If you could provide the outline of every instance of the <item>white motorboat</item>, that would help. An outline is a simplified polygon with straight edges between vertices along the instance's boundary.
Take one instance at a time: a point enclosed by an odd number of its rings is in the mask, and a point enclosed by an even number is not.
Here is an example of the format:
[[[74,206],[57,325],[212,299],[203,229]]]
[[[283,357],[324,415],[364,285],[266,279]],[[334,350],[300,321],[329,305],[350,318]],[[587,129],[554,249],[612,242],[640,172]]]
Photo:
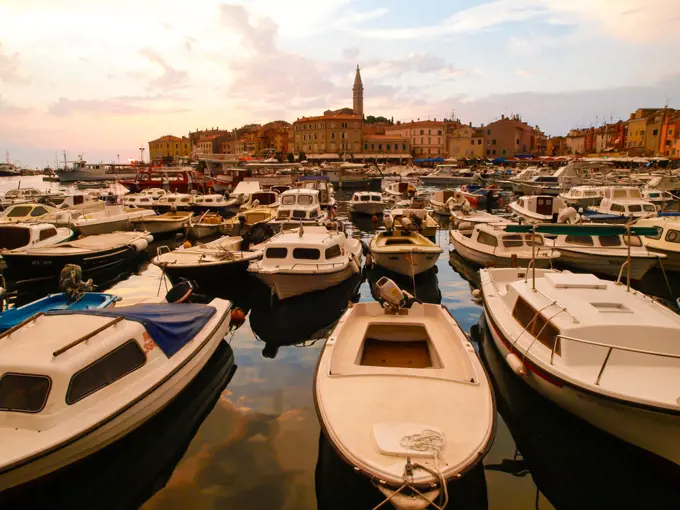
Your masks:
[[[680,191],[680,178],[676,175],[655,175],[648,180],[645,185],[645,188],[657,189],[675,194],[678,194]]]
[[[225,216],[236,213],[240,205],[240,201],[235,198],[226,199],[223,195],[217,194],[208,194],[206,195],[198,195],[194,197],[192,208],[196,212],[201,213],[209,211],[213,212],[217,212]]]
[[[425,209],[403,208],[394,208],[385,214],[384,221],[390,230],[392,228],[398,230],[402,229],[416,231],[429,238],[435,238],[439,224]]]
[[[133,221],[157,216],[153,210],[140,208],[127,208],[121,205],[110,205],[101,210],[86,213],[72,220],[72,226],[84,236],[103,234],[119,231],[131,230]]]
[[[357,472],[367,477],[397,509],[426,509],[436,500],[437,508],[445,508],[448,501],[447,482],[461,477],[481,462],[493,441],[495,430],[495,408],[491,385],[473,346],[446,308],[440,305],[413,303],[410,308],[402,307],[408,298],[388,279],[383,277],[376,283],[386,304],[376,302],[351,304],[331,333],[321,354],[315,376],[314,391],[315,403],[322,431],[339,456]]]
[[[559,250],[560,256],[557,262],[560,266],[564,266],[586,272],[616,278],[621,275],[628,275],[627,266],[623,265],[630,259],[630,276],[632,280],[641,280],[650,269],[658,264],[660,259],[665,259],[666,255],[653,252],[644,247],[641,238],[635,234],[628,237],[626,227],[603,224],[590,224],[584,227],[580,226],[570,227],[573,232],[560,234],[553,240],[546,240],[546,244]],[[562,226],[560,230],[570,230],[569,226]]]
[[[432,173],[420,177],[420,181],[424,184],[431,185],[441,185],[454,186],[466,184],[481,183],[482,181],[481,174],[474,172],[467,168],[460,168],[456,165],[451,165],[446,164],[442,165],[437,165]]]
[[[224,284],[226,278],[231,278],[241,274],[246,274],[249,263],[262,257],[262,252],[258,250],[248,251],[241,251],[242,237],[235,237],[225,236],[211,242],[198,244],[188,248],[180,247],[173,251],[160,251],[158,255],[152,259],[152,263],[160,267],[175,285],[182,279],[197,282],[199,289],[209,288]]]
[[[158,215],[135,218],[130,220],[132,225],[135,230],[141,230],[149,232],[152,234],[160,234],[180,231],[188,228],[190,220],[193,215],[193,212],[180,211],[182,212],[170,212]]]
[[[414,276],[430,270],[435,266],[439,255],[443,252],[442,248],[417,232],[402,229],[379,232],[370,240],[369,248],[372,259],[374,263],[390,271],[407,276]]]
[[[450,242],[461,257],[484,267],[527,267],[533,258],[536,267],[550,267],[561,254],[544,238],[543,234],[518,233],[506,231],[514,225],[506,223],[479,223],[474,225],[473,230],[450,230]]]
[[[434,212],[441,215],[447,215],[451,214],[451,211],[455,209],[459,209],[467,204],[469,209],[469,203],[461,191],[454,189],[437,190],[430,198],[430,204]]]
[[[663,268],[667,270],[680,272],[680,218],[676,217],[658,217],[638,220],[635,225],[641,227],[651,227],[657,229],[655,234],[642,236],[643,243],[648,250],[660,254],[667,255],[662,261]]]
[[[123,205],[127,207],[152,208],[154,207],[156,200],[151,196],[140,193],[138,194],[130,194],[123,197]]]
[[[514,269],[481,269],[480,274],[485,313],[493,341],[512,370],[531,387],[546,398],[593,425],[623,440],[680,464],[680,344],[676,341],[680,334],[680,316],[641,293],[591,275],[540,269]]]
[[[647,187],[643,187],[641,193],[643,200],[647,201],[655,205],[657,209],[662,210],[671,202],[672,202],[678,199],[671,193],[667,191],[662,190],[655,188]]]
[[[387,205],[381,193],[372,191],[362,191],[353,193],[351,200],[349,202],[350,211],[354,214],[379,215],[383,214]]]
[[[33,203],[21,203],[7,206],[0,214],[0,223],[14,223],[39,222],[46,215],[53,213],[58,213],[57,209],[46,205]]]
[[[269,222],[273,228],[283,230],[289,230],[285,227],[298,228],[300,224],[307,225],[321,225],[328,219],[328,215],[327,211],[322,210],[319,197],[319,191],[314,189],[295,188],[283,192],[280,197],[280,205],[276,213],[276,217]]]
[[[516,193],[522,193],[522,183],[531,179],[537,176],[543,176],[547,177],[552,176],[553,170],[548,167],[528,167],[523,169],[508,179],[513,191]]]
[[[194,203],[194,195],[182,193],[166,193],[155,200],[154,209],[159,212],[184,211],[189,211]]]
[[[535,175],[526,180],[519,181],[520,192],[526,195],[548,195],[555,196],[559,194],[561,188],[557,177],[553,175]]]
[[[339,284],[361,270],[362,245],[357,239],[349,238],[343,233],[329,230],[319,226],[306,226],[277,234],[258,247],[264,251],[263,259],[251,263],[248,270],[272,289],[273,293],[281,300],[302,294],[326,289]]]
[[[126,436],[168,405],[198,374],[222,341],[229,328],[231,302],[214,298],[208,305],[185,303],[150,304],[93,310],[57,311],[37,315],[3,334],[0,346],[0,491],[26,483],[75,463]]]
[[[407,182],[396,182],[388,184],[385,188],[383,192],[387,198],[394,200],[407,199],[416,195],[418,191],[413,183]]]
[[[568,191],[560,193],[559,196],[567,205],[578,208],[599,205],[602,199],[602,188],[593,186],[576,186],[569,189]]]
[[[599,205],[589,207],[590,211],[602,214],[617,215],[622,217],[633,218],[653,217],[657,215],[657,209],[652,203],[643,199],[639,188],[635,187],[604,187],[602,192],[603,197]]]
[[[509,219],[481,210],[475,210],[468,206],[462,206],[464,207],[453,209],[450,214],[450,223],[452,229],[458,229],[462,231],[471,231],[476,224],[497,223],[510,223]]]
[[[51,200],[60,198],[64,196],[64,193],[60,191],[48,191],[50,190],[43,191],[33,188],[14,188],[5,192],[4,199],[17,199],[28,200],[34,202],[36,202],[41,199]]]
[[[206,237],[220,233],[225,228],[226,220],[216,213],[206,213],[197,218],[195,216],[190,219],[188,231],[189,236],[195,239],[202,239]],[[191,221],[196,218],[196,221]]]
[[[304,189],[311,189],[319,191],[319,200],[322,208],[331,208],[336,206],[337,202],[335,198],[335,193],[333,185],[328,176],[301,176],[296,183],[297,187]]]
[[[4,250],[17,250],[21,249],[54,245],[72,239],[74,234],[72,229],[68,228],[58,228],[51,224],[45,223],[15,223],[11,224],[0,224],[0,253]]]
[[[533,224],[538,223],[547,223],[553,221],[553,217],[557,217],[558,222],[580,221],[580,217],[576,211],[567,207],[565,203],[560,197],[556,197],[544,195],[534,195],[521,197],[508,205],[509,209],[517,216],[527,223]],[[564,212],[562,219],[559,215]]]
[[[239,211],[243,211],[248,209],[261,208],[269,208],[275,210],[280,206],[280,200],[279,193],[275,191],[269,191],[261,190],[248,194],[240,205]]]

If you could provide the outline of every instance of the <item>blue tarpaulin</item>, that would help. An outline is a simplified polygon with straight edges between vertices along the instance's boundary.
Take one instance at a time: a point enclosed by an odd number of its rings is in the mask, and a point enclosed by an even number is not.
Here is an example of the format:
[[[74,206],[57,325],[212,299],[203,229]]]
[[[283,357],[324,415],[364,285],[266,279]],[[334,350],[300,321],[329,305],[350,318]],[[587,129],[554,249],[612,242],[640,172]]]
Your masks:
[[[421,158],[414,160],[414,163],[443,163],[445,159],[441,158]]]
[[[139,322],[144,325],[148,333],[166,356],[170,358],[199,333],[216,312],[214,307],[200,304],[186,303],[157,303],[107,309],[89,310],[62,310],[46,312],[46,315],[92,315],[115,318],[122,317],[128,320]]]

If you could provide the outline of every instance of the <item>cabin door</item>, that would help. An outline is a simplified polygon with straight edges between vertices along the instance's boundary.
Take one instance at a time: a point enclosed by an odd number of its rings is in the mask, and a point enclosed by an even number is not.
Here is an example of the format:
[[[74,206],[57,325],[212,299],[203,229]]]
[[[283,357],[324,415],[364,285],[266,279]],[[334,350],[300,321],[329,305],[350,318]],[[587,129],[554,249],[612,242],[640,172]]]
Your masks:
[[[551,216],[553,211],[552,210],[553,201],[552,197],[538,197],[537,200],[536,214]]]

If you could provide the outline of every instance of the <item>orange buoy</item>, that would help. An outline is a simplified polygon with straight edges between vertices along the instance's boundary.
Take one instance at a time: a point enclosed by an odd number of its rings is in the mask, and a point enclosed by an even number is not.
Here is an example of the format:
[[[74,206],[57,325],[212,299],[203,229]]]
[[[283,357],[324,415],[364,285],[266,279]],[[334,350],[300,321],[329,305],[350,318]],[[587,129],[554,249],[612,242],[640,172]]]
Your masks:
[[[232,323],[237,324],[242,324],[245,320],[246,315],[244,311],[242,309],[238,308],[234,308],[231,312],[231,319]]]
[[[183,248],[185,248],[186,249],[191,248],[192,245],[190,241],[186,240],[183,244]]]
[[[372,221],[373,223],[377,223],[378,222],[378,218],[377,215],[373,215],[372,217]]]

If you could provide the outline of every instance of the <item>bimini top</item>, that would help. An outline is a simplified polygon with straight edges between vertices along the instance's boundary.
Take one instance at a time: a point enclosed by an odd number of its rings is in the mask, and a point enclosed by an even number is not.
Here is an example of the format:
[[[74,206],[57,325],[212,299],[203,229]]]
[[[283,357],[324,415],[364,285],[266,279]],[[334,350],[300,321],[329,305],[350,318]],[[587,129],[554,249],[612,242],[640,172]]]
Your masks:
[[[115,318],[121,317],[125,319],[141,323],[158,346],[169,359],[199,333],[216,312],[214,307],[201,304],[183,303],[174,303],[160,304],[154,303],[108,309],[90,310],[60,310],[48,312],[44,315],[92,315]]]

